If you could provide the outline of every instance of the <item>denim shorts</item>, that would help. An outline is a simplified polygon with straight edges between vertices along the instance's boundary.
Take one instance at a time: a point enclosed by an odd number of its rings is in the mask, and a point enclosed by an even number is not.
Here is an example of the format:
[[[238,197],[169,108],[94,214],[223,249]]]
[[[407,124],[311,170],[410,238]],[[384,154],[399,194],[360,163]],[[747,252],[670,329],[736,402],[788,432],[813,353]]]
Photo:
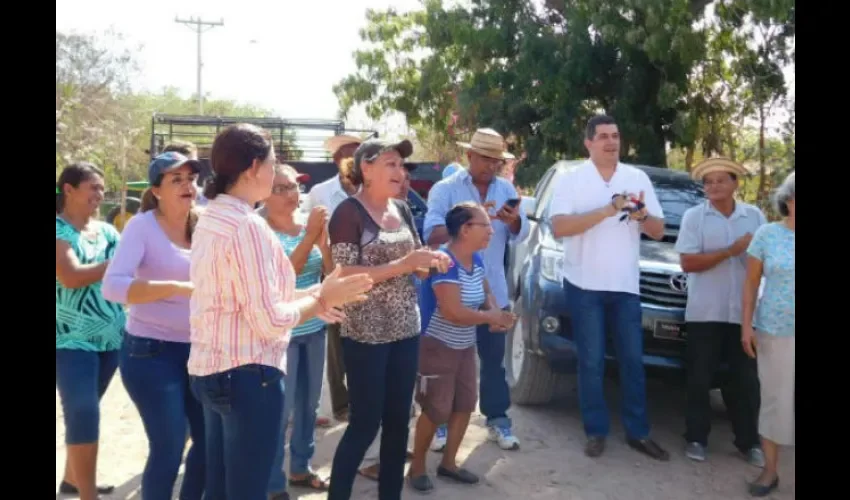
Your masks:
[[[56,385],[62,405],[65,428],[65,441],[67,445],[97,443],[99,435],[99,402],[112,379],[118,366],[119,351],[95,352],[71,349],[56,349]]]

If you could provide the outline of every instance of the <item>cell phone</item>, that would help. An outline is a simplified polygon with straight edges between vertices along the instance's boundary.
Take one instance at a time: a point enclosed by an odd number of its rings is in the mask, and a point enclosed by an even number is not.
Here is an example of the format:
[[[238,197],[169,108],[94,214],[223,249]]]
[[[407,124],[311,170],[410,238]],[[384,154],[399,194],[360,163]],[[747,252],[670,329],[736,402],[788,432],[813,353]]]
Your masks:
[[[512,198],[514,199],[510,199],[504,204],[512,208],[515,208],[519,205],[521,200],[518,198]]]

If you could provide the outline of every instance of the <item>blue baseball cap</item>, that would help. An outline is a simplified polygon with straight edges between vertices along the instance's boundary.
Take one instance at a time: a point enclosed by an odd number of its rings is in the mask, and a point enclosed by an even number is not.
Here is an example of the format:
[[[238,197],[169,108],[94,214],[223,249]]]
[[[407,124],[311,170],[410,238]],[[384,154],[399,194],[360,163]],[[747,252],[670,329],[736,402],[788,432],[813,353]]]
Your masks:
[[[201,170],[201,165],[199,161],[191,159],[177,152],[169,151],[156,156],[149,165],[148,172],[149,183],[153,185],[160,180],[163,175],[168,172],[184,165],[189,165],[194,173],[198,174]]]

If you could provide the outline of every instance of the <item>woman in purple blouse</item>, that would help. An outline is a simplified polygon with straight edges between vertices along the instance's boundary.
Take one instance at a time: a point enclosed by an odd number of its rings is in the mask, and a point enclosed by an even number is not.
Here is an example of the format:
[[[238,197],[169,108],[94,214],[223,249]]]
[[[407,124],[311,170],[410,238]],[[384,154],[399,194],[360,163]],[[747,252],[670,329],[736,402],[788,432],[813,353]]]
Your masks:
[[[203,496],[205,468],[204,424],[202,406],[190,392],[187,365],[190,347],[189,302],[193,287],[190,281],[190,253],[192,232],[197,219],[194,204],[197,193],[196,185],[199,163],[175,152],[166,152],[155,158],[149,166],[150,187],[143,196],[141,213],[130,219],[123,231],[121,241],[104,277],[102,291],[107,300],[130,305],[119,363],[122,380],[142,419],[149,442],[149,454],[142,478],[141,492],[143,500],[171,500],[186,441],[187,424],[193,444],[187,456],[185,473],[179,498],[183,500],[200,500]]]

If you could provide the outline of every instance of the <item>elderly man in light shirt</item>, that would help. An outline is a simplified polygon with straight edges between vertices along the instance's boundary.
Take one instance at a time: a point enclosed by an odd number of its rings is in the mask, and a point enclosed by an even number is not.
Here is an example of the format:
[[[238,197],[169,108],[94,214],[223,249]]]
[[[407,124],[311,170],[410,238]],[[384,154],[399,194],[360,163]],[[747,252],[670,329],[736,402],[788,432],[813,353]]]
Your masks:
[[[675,249],[679,252],[682,269],[688,273],[688,297],[686,309],[688,387],[686,415],[686,456],[695,461],[705,461],[712,416],[709,394],[715,374],[724,359],[728,362],[730,372],[722,391],[735,436],[734,445],[750,464],[763,467],[764,455],[759,445],[758,422],[760,395],[756,360],[748,357],[741,347],[742,290],[746,274],[746,251],[754,232],[767,221],[759,208],[735,199],[739,178],[748,175],[744,167],[726,158],[710,158],[693,167],[692,177],[703,182],[707,200],[684,213]]]
[[[488,284],[501,309],[509,308],[509,300],[504,262],[507,243],[521,241],[528,235],[528,221],[519,208],[520,197],[511,182],[496,175],[506,160],[514,159],[513,155],[506,151],[504,138],[493,129],[478,129],[469,143],[458,143],[466,152],[470,168],[459,170],[435,184],[429,192],[428,207],[423,230],[425,240],[430,247],[443,244],[449,240],[445,219],[446,215],[453,206],[461,202],[470,201],[483,204],[490,213],[494,232],[489,244],[483,254]],[[480,410],[486,416],[490,440],[497,442],[503,450],[519,450],[519,441],[513,434],[507,412],[510,406],[510,394],[503,362],[505,351],[505,333],[492,332],[486,324],[477,329],[477,347],[480,364]],[[439,452],[446,446],[447,427],[438,428],[431,449]]]
[[[363,141],[360,137],[349,135],[336,135],[329,138],[325,143],[326,150],[332,154],[333,159],[340,171],[337,175],[323,182],[313,186],[304,202],[303,212],[308,213],[315,206],[325,206],[331,215],[339,204],[350,196],[356,193],[357,189],[347,178],[347,172],[342,171],[343,160],[353,157],[354,152]],[[339,323],[328,324],[327,335],[327,351],[326,372],[331,403],[331,408],[334,418],[341,421],[347,421],[349,400],[348,393],[345,383],[345,372],[342,355]]]

